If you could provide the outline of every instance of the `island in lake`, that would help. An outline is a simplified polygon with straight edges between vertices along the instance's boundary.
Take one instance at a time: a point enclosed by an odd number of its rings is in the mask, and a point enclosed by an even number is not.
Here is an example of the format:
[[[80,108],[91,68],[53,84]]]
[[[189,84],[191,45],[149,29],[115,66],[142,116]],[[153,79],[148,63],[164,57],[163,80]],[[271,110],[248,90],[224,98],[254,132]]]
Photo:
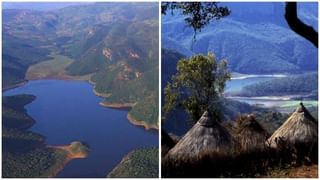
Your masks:
[[[104,177],[113,172],[110,176],[125,177],[158,177],[158,141],[158,30],[158,3],[33,3],[3,3],[3,41],[2,62],[3,66],[2,83],[3,101],[2,116],[3,120],[2,133],[3,144],[2,155],[3,177],[71,177],[75,178],[86,177]],[[124,159],[133,159],[130,165],[132,169],[118,170]],[[143,169],[138,169],[142,165],[147,166]]]

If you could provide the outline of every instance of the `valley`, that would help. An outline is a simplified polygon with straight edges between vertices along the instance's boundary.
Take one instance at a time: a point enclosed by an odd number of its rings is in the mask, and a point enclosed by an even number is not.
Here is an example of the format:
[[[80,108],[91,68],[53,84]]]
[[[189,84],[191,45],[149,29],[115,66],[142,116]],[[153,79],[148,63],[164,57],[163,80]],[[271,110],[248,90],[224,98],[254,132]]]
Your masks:
[[[162,32],[161,81],[162,127],[161,136],[162,158],[161,169],[162,177],[169,178],[255,178],[259,177],[276,178],[318,177],[318,126],[318,47],[315,43],[318,32],[318,3],[272,2],[162,2]],[[293,15],[316,34],[311,39],[307,39],[295,30],[299,25],[292,23]]]
[[[27,154],[16,153],[14,148],[2,153],[6,161],[2,162],[7,172],[6,177],[105,177],[121,160],[125,155],[134,150],[150,147],[157,148],[158,144],[158,36],[158,8],[157,3],[78,3],[54,4],[51,10],[47,10],[46,4],[36,3],[6,3],[3,10],[3,78],[2,85],[3,99],[12,95],[29,94],[35,97],[34,101],[25,107],[28,114],[24,115],[18,118],[32,117],[33,121],[28,124],[28,133],[39,135],[41,139],[42,145],[40,150],[34,148]],[[31,173],[14,171],[8,172],[10,168],[14,169],[22,164],[30,162],[44,162],[30,168]],[[148,175],[146,171],[140,171],[141,175],[158,177],[158,168],[150,167],[154,173]],[[24,144],[19,138],[13,144],[20,147]],[[158,156],[154,153],[151,161],[158,162]],[[19,132],[13,131],[14,136],[18,136]],[[11,153],[15,153],[18,159],[14,158]],[[12,8],[21,6],[31,8]],[[139,158],[143,159],[144,154],[140,154]],[[34,154],[39,154],[39,158],[35,158]],[[44,7],[37,10],[33,7]],[[86,151],[77,153],[81,149]],[[123,172],[131,177],[130,173]],[[76,143],[81,145],[72,146]]]
[[[53,11],[44,11],[9,9],[4,9],[4,74],[3,89],[15,87],[33,79],[66,79],[87,80],[94,84],[94,92],[104,97],[102,104],[116,105],[123,104],[130,104],[132,109],[130,116],[137,121],[143,121],[152,128],[158,128],[158,113],[153,109],[158,109],[157,85],[158,79],[157,73],[158,69],[158,14],[152,13],[158,7],[154,4],[142,3],[93,3],[89,4],[67,7]],[[126,16],[123,11],[130,11],[133,16]],[[87,22],[92,20],[96,23],[87,23],[82,26],[80,22]],[[149,117],[145,116],[144,110],[153,115]],[[151,104],[145,107],[146,97]],[[77,13],[78,8],[82,9],[82,14]],[[103,13],[111,9],[113,12]],[[147,11],[141,15],[139,11]],[[119,34],[122,30],[126,34]],[[77,16],[82,18],[72,18]],[[118,8],[113,9],[114,5]]]

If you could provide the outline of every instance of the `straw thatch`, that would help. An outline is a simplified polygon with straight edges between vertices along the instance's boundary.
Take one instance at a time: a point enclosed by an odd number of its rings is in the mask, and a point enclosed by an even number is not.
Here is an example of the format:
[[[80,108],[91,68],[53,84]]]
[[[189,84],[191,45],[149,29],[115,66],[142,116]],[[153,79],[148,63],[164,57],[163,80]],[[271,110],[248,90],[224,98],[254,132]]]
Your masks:
[[[268,139],[267,144],[271,146],[273,148],[279,148],[285,143],[292,146],[304,144],[307,146],[311,146],[318,142],[318,126],[316,121],[311,115],[308,111],[303,105],[301,102],[300,105],[296,110],[284,123],[281,127],[274,132],[272,136]]]
[[[232,137],[227,130],[223,127],[215,120],[210,117],[206,111],[195,125],[191,128],[177,144],[168,152],[168,156],[177,159],[185,159],[187,160],[196,159],[205,154],[211,153],[212,154],[225,154],[233,148],[233,141]]]
[[[237,122],[238,125],[236,137],[237,141],[240,145],[242,153],[243,152],[252,152],[257,150],[261,150],[260,151],[265,149],[265,142],[269,136],[269,135],[265,129],[256,121],[254,115],[246,115],[248,116],[243,116],[238,119]]]

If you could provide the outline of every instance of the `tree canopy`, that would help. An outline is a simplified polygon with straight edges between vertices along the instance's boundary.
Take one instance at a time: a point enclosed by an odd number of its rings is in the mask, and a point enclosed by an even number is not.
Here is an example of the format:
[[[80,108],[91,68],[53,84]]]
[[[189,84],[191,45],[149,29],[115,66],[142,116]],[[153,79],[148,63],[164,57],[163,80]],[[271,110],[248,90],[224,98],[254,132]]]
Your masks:
[[[196,55],[188,59],[182,59],[178,62],[177,69],[177,73],[172,78],[172,82],[167,84],[164,90],[165,98],[165,102],[163,110],[165,115],[171,112],[174,108],[179,107],[184,108],[190,117],[191,121],[196,122],[200,118],[204,111],[208,111],[212,116],[219,119],[222,117],[220,107],[220,102],[225,86],[226,81],[230,79],[231,75],[227,68],[227,61],[223,60],[218,63],[214,55],[210,53],[206,56],[202,55]]]
[[[213,20],[217,20],[221,18],[229,15],[231,11],[226,7],[220,7],[217,2],[162,2],[161,7],[161,13],[165,15],[170,9],[172,14],[174,10],[179,9],[181,10],[182,14],[186,16],[185,21],[186,23],[194,29],[195,33],[199,31],[207,25]]]

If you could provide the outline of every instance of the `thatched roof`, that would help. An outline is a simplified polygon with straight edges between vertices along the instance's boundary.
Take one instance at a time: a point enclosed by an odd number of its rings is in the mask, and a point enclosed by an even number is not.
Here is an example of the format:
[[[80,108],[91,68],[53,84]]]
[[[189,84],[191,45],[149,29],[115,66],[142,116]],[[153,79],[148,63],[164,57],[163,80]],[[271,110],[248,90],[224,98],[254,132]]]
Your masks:
[[[243,116],[238,119],[237,122],[238,125],[236,137],[237,141],[240,145],[241,149],[241,151],[245,151],[245,152],[257,150],[263,150],[265,147],[265,142],[269,136],[269,135],[265,129],[256,121],[254,115],[246,115],[248,116]]]
[[[280,142],[281,141],[292,145],[299,144],[311,144],[318,141],[318,126],[316,121],[311,115],[308,111],[303,105],[301,102],[300,105],[290,117],[284,122],[280,128],[275,131],[272,136],[268,139],[267,144],[274,148],[277,148]]]
[[[190,159],[198,158],[205,153],[213,153],[220,154],[218,153],[224,154],[228,152],[233,148],[233,141],[232,137],[227,130],[223,127],[215,120],[208,115],[208,112],[205,112],[195,125],[191,128],[177,144],[168,152],[168,156],[175,158]]]

